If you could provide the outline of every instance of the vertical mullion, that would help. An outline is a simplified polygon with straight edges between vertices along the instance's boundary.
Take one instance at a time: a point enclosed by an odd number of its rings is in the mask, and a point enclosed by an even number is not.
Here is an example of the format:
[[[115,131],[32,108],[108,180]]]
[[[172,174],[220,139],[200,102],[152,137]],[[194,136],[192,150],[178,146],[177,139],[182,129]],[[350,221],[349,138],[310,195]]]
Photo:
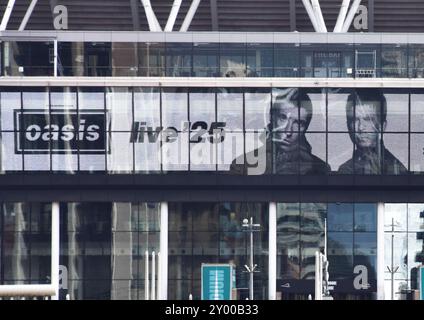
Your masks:
[[[0,283],[3,284],[4,284],[4,216],[5,212],[4,207],[5,209],[5,205],[4,203],[0,203],[1,206],[0,211],[0,259]]]
[[[135,102],[134,93],[135,89],[134,87],[130,87],[129,89],[131,96],[131,105],[132,119],[131,123],[134,124],[135,122],[135,115],[134,106]],[[133,157],[132,166],[132,175],[135,175],[136,170],[135,161],[136,163],[135,152],[135,141],[133,141],[132,144],[132,159]],[[133,132],[130,132],[130,137],[132,133]],[[132,127],[134,127],[133,125]]]
[[[160,120],[160,125],[162,129],[163,127],[163,109],[162,111],[163,103],[163,89],[161,86],[157,87],[157,88],[159,92],[159,102]],[[163,173],[163,164],[164,160],[163,149],[163,140],[161,135],[159,140],[160,146],[160,172]],[[153,87],[153,94],[155,90]]]
[[[408,95],[408,169],[408,175],[412,175],[411,168],[411,122],[412,102],[412,95],[411,90],[409,90]]]
[[[248,89],[243,89],[241,90],[242,98],[242,129],[243,141],[243,145],[244,165],[243,163],[244,168],[242,172],[245,174],[243,175],[247,175],[247,166],[246,147],[246,129],[245,120],[246,114],[245,110],[246,106],[246,92],[250,90],[252,88],[246,88]]]
[[[79,128],[75,128],[74,131],[75,131],[77,150],[77,172],[79,172],[81,171],[80,160],[80,150],[79,135],[79,131],[78,133]],[[80,123],[79,106],[80,92],[80,88],[77,87],[76,90],[76,107],[77,123]],[[106,147],[106,153],[107,151],[107,145]]]
[[[51,138],[52,134],[52,125],[51,127],[52,119],[52,115],[51,104],[52,106],[51,99],[51,89],[52,88],[48,87],[45,89],[47,90],[48,100],[49,119],[49,125],[50,123],[49,130],[49,135]],[[49,154],[49,162],[50,166],[49,171],[52,172],[53,170],[53,162],[52,158],[53,152],[53,139],[50,139],[49,146],[50,153]]]
[[[325,110],[326,114],[325,129],[325,140],[326,156],[326,160],[325,160],[327,165],[330,169],[328,173],[326,174],[331,175],[331,170],[332,172],[329,162],[329,156],[328,152],[329,146],[329,135],[328,116],[328,91],[329,93],[328,87],[324,89],[325,95]]]
[[[188,143],[188,166],[187,168],[189,173],[191,170],[191,145],[190,138],[191,132],[190,113],[190,88],[187,88],[186,94],[187,110],[187,118],[189,123],[188,134],[187,145]]]
[[[23,148],[23,151],[21,155],[22,166],[22,170],[25,175],[25,160],[24,162],[25,156],[25,145],[24,143],[22,150]],[[23,92],[24,91],[20,90],[20,105],[21,112],[22,116],[24,112],[23,103]],[[18,134],[22,140],[24,133],[23,128],[20,127],[20,132],[19,130]]]
[[[102,91],[103,93],[103,111],[106,122],[104,135],[106,142],[107,140],[106,150],[104,159],[105,167],[105,174],[109,174],[108,161],[108,144],[110,148],[111,147],[111,143],[110,139],[112,138],[112,130],[109,130],[108,124],[107,109],[107,97],[108,87],[104,87]],[[112,129],[112,126],[109,128]],[[109,135],[109,139],[107,139],[108,137]],[[112,92],[114,93],[113,89]],[[111,89],[110,86],[109,89]]]

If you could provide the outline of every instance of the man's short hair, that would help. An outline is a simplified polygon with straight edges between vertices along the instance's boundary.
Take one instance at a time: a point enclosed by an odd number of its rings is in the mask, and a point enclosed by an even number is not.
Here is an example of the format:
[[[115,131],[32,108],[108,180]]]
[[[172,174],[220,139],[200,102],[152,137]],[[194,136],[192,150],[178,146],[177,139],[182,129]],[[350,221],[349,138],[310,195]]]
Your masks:
[[[381,89],[375,88],[359,88],[349,95],[347,104],[346,105],[346,115],[348,119],[350,115],[353,116],[353,108],[355,104],[354,102],[356,101],[356,106],[358,106],[366,103],[369,101],[376,101],[381,103],[381,108],[377,111],[380,115],[381,124],[385,123],[387,119],[387,101]]]
[[[308,94],[303,90],[296,88],[290,88],[285,90],[276,97],[273,103],[272,108],[272,113],[277,109],[279,105],[283,105],[287,103],[290,103],[297,107],[305,109],[307,116],[306,123],[306,127],[305,132],[309,126],[312,119],[313,113],[312,102]]]

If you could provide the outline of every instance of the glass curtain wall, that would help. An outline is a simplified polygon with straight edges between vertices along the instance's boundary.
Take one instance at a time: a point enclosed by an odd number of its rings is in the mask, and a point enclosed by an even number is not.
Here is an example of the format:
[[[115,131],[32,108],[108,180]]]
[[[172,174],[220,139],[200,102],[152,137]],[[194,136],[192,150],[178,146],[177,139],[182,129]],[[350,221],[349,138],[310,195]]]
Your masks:
[[[376,292],[377,227],[376,204],[342,203],[277,203],[277,277],[279,285],[276,290],[282,293],[282,299],[306,300],[310,294],[314,295],[315,263],[315,252],[324,250],[325,218],[327,221],[327,250],[329,266],[330,281],[338,282],[331,294],[336,299],[373,299]],[[368,274],[369,288],[354,288],[355,269],[359,267],[364,268]]]
[[[384,288],[386,300],[410,300],[414,299],[419,288],[419,268],[424,264],[424,244],[423,240],[424,228],[424,204],[388,203],[385,206],[385,211],[384,228],[385,232],[384,255],[385,272],[384,276],[385,282]]]
[[[248,296],[249,276],[245,271],[244,265],[248,264],[250,239],[249,234],[242,231],[242,219],[253,217],[253,222],[261,225],[261,231],[254,234],[254,261],[258,266],[259,272],[254,274],[254,291],[255,299],[267,299],[268,273],[268,205],[264,203],[169,203],[169,266],[168,299],[187,300],[191,293],[194,299],[200,299],[201,289],[201,263],[229,263],[234,265],[236,269],[236,300],[245,300]]]
[[[2,285],[31,284],[50,284],[51,268],[51,203],[36,203],[8,202],[6,203],[1,203],[0,222],[0,280]]]
[[[60,264],[67,268],[68,276],[68,287],[61,290],[63,296],[69,294],[71,300],[80,299],[145,300],[144,284],[146,279],[145,268],[145,252],[149,251],[149,261],[151,265],[151,253],[159,251],[160,215],[159,203],[63,203],[60,208],[61,212],[61,256]],[[151,281],[151,266],[148,273]]]
[[[424,132],[423,91],[418,89],[324,88],[215,88],[96,87],[11,88],[0,88],[1,118],[1,172],[44,171],[73,174],[79,172],[121,174],[141,174],[177,172],[216,172],[240,175],[262,175],[266,174],[291,175],[395,175],[422,174],[424,170],[424,158],[421,146]]]

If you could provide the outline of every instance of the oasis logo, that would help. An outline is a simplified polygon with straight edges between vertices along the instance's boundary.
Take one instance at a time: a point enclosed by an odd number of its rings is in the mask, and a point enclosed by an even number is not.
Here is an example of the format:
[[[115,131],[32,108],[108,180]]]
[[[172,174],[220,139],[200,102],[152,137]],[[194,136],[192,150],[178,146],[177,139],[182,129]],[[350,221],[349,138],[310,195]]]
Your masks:
[[[14,110],[15,130],[15,153],[20,154],[46,154],[50,153],[57,154],[69,153],[74,154],[78,153],[83,154],[105,154],[107,151],[108,141],[106,133],[106,117],[104,111],[96,110],[73,111],[69,110],[65,112],[61,110],[49,112],[45,110]]]

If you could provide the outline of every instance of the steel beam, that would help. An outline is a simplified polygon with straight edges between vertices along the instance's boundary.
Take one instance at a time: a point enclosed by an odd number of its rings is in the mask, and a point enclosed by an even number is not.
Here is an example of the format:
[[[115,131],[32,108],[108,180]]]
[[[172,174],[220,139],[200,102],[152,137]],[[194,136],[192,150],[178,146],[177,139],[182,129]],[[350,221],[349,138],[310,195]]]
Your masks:
[[[218,11],[217,0],[210,0],[211,19],[212,27],[212,31],[218,31],[219,29]]]
[[[314,13],[315,13],[316,20],[318,23],[320,30],[320,32],[326,33],[327,31],[327,30],[323,16],[320,5],[318,0],[311,0],[312,5]]]
[[[302,0],[303,3],[309,17],[314,29],[316,32],[320,32],[320,27],[318,23],[314,12],[310,2],[308,1],[310,0]]]
[[[141,0],[141,2],[144,8],[150,31],[155,32],[160,32],[163,30],[162,29],[158,21],[151,5],[151,4],[150,0]]]
[[[193,0],[193,1],[186,16],[180,29],[180,32],[187,32],[190,26],[195,14],[197,10],[201,0]]]
[[[2,31],[6,30],[7,26],[8,23],[12,12],[15,4],[15,0],[9,0],[4,13],[0,26],[0,31]]]
[[[343,25],[341,32],[345,33],[348,32],[350,27],[352,23],[356,13],[358,10],[361,0],[354,0],[354,2],[351,7],[348,14],[346,19]]]
[[[130,0],[131,9],[133,26],[133,30],[135,31],[139,31],[140,29],[140,24],[139,9],[137,0]]]
[[[164,30],[166,32],[170,32],[172,31],[178,14],[182,3],[182,0],[174,0],[173,5]]]
[[[350,0],[343,0],[341,7],[336,23],[335,27],[333,31],[334,32],[338,33],[339,31],[340,33],[344,24],[349,7],[350,3]]]
[[[31,16],[36,4],[37,4],[38,0],[32,0],[21,23],[19,27],[18,31],[22,31],[25,30],[27,24]]]

